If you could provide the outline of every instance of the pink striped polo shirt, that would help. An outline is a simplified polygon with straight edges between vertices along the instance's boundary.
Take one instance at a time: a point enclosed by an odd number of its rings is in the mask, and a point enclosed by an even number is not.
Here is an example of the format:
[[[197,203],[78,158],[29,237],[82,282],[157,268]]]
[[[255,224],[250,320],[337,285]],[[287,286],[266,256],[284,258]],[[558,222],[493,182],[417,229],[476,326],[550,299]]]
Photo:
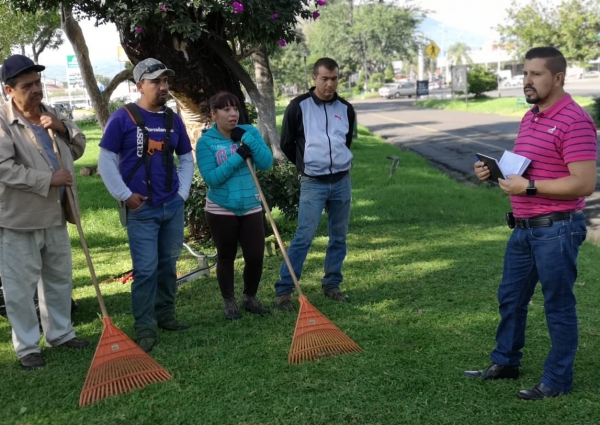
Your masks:
[[[522,120],[515,144],[514,152],[531,159],[531,163],[522,177],[532,180],[549,180],[570,176],[568,164],[572,162],[592,160],[597,160],[597,153],[596,142],[597,136],[595,124],[587,112],[574,101],[569,94],[565,94],[560,100],[543,112],[538,112],[537,104],[527,112]],[[585,198],[566,199],[555,199],[542,196],[531,196],[522,195],[510,197],[514,216],[520,218],[529,218],[537,215],[558,212],[563,212],[583,209],[585,205]]]

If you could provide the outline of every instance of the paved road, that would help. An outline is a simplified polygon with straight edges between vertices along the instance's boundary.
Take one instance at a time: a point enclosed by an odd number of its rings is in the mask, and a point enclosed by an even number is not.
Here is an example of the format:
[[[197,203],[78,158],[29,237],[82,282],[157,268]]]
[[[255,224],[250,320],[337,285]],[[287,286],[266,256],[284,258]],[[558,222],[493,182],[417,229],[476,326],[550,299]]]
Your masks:
[[[387,100],[371,99],[353,103],[357,111],[359,123],[398,147],[412,150],[426,158],[435,166],[450,174],[462,182],[478,183],[473,174],[473,166],[477,152],[500,158],[504,150],[512,150],[518,130],[520,119],[489,114],[480,114],[464,112],[417,108],[412,100]],[[588,221],[588,231],[590,239],[600,244],[600,167],[596,191],[587,201],[586,213]]]

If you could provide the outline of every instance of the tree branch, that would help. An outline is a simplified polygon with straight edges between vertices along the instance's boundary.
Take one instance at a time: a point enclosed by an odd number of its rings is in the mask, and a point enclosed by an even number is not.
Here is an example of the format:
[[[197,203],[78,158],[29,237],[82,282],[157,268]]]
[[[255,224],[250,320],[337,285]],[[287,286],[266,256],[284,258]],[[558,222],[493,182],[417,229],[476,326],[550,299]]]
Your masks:
[[[124,69],[114,76],[106,87],[102,93],[102,95],[108,102],[112,94],[119,84],[132,78],[133,74],[132,69]]]

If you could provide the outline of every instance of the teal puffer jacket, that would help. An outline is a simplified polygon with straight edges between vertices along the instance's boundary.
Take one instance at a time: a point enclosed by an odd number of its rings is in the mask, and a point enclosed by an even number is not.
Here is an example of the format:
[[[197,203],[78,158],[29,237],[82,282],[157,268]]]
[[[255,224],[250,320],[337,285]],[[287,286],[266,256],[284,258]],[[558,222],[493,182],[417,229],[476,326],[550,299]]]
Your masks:
[[[219,132],[215,124],[202,135],[196,145],[196,159],[199,171],[209,188],[207,195],[208,199],[239,216],[261,204],[258,192],[246,163],[240,155],[236,154],[239,144],[229,139]],[[252,152],[252,162],[257,170],[266,170],[271,167],[273,160],[272,154],[258,130],[250,125],[237,125],[246,131],[242,138],[242,143],[248,146]]]

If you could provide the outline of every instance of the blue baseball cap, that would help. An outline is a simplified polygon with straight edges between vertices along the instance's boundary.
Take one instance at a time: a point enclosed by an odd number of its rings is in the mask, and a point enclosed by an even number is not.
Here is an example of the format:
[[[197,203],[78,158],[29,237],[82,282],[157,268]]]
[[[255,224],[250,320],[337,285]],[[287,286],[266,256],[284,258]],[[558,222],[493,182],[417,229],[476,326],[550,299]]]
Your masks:
[[[9,79],[18,75],[26,71],[30,71],[40,72],[45,70],[45,66],[35,64],[31,59],[25,56],[19,54],[8,57],[4,62],[1,69],[1,78],[4,83]]]

